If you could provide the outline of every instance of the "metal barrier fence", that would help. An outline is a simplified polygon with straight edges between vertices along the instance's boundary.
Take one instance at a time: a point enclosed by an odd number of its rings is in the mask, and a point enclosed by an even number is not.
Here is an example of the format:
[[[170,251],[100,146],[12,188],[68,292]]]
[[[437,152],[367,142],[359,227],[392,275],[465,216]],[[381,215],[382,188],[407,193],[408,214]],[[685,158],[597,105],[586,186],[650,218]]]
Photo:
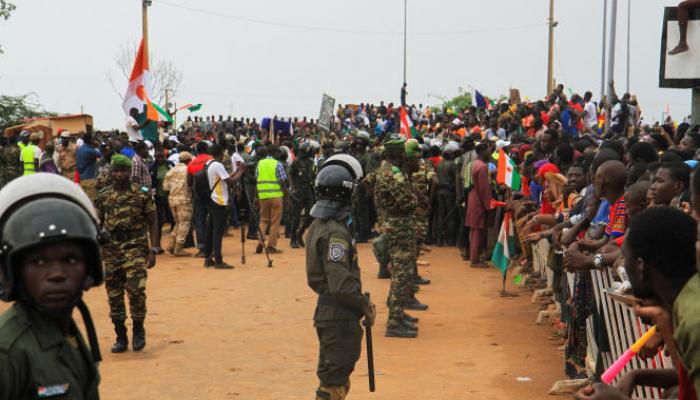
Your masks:
[[[614,281],[612,270],[608,268],[602,270],[594,270],[590,272],[593,286],[595,305],[595,310],[604,322],[606,335],[609,346],[596,342],[596,338],[602,335],[596,335],[593,316],[589,317],[587,321],[588,356],[592,358],[591,362],[587,362],[589,377],[594,375],[593,367],[599,360],[604,371],[641,337],[641,336],[651,328],[635,316],[630,306],[622,303],[611,298],[605,289],[611,288]],[[553,272],[548,266],[551,248],[548,240],[544,239],[532,245],[534,270],[543,277],[547,276],[548,287],[552,287]],[[673,368],[671,360],[661,352],[652,359],[642,359],[635,356],[615,381],[615,384],[625,373],[638,369],[654,369]],[[655,389],[637,387],[636,392],[636,398],[655,399],[661,399],[661,392]],[[574,274],[566,272],[570,297],[573,295],[573,280]],[[601,347],[609,347],[611,351],[601,351]]]

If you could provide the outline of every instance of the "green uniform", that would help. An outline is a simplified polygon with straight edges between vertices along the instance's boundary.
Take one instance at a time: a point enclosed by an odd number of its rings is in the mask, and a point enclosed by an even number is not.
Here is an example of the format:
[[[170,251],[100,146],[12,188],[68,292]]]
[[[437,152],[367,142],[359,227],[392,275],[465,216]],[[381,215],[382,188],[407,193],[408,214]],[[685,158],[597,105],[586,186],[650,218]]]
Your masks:
[[[313,159],[309,157],[301,157],[292,162],[289,173],[293,185],[294,195],[292,198],[292,206],[290,222],[292,238],[296,238],[298,233],[302,233],[309,227],[313,220],[310,215],[310,211],[313,206],[315,201],[314,192],[315,168]],[[303,210],[304,216],[303,225],[301,222],[301,214]]]
[[[391,286],[390,291],[388,325],[391,328],[399,325],[404,316],[403,309],[410,297],[411,285],[416,260],[415,241],[415,234],[413,217],[416,206],[416,199],[411,183],[400,169],[389,163],[384,163],[377,171],[374,186],[374,194],[378,212],[383,217],[383,228],[391,262]]]
[[[146,285],[147,277],[146,258],[149,251],[147,234],[149,226],[148,214],[156,212],[154,202],[150,194],[142,192],[137,184],[131,183],[125,191],[117,191],[113,185],[108,186],[99,193],[95,201],[95,206],[102,220],[103,226],[110,234],[112,241],[103,247],[103,256],[105,267],[105,281],[112,320],[121,321],[126,320],[126,312],[124,300],[125,290],[129,298],[131,318],[136,321],[144,321],[146,314]]]
[[[416,211],[414,217],[414,223],[416,235],[416,254],[417,256],[426,239],[428,231],[428,217],[430,210],[430,201],[429,197],[431,181],[436,174],[431,163],[422,159],[419,162],[418,170],[412,174],[411,179],[414,191],[416,195]]]
[[[70,326],[70,338],[66,338],[59,329],[27,305],[15,303],[13,307],[0,316],[0,399],[7,400],[54,398],[65,398],[81,400],[92,400],[99,399],[98,386],[100,379],[98,371],[91,354],[74,322]]]
[[[697,393],[700,393],[700,302],[697,301],[700,296],[700,275],[696,274],[688,281],[674,303],[673,310],[674,336],[677,348],[686,372]]]
[[[319,296],[313,318],[320,344],[319,361],[317,371],[321,386],[318,391],[325,392],[324,388],[335,387],[345,387],[349,390],[349,378],[360,355],[363,332],[359,321],[370,301],[362,294],[360,273],[354,240],[346,224],[340,221],[316,219],[309,229],[306,254],[306,267],[308,284]],[[323,394],[317,393],[321,399]]]
[[[0,172],[4,174],[4,182],[7,183],[21,175],[20,147],[16,144],[11,144],[4,147],[3,150],[2,157],[4,161],[4,171]]]

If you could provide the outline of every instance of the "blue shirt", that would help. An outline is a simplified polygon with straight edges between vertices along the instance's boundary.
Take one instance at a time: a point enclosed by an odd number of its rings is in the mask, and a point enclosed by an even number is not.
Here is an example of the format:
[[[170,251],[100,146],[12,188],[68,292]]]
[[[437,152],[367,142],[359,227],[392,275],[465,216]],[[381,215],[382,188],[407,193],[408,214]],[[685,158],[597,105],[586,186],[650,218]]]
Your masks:
[[[602,199],[597,213],[595,217],[592,222],[592,224],[596,224],[607,225],[609,220],[610,208],[610,204],[606,199]]]
[[[96,159],[102,155],[99,150],[88,144],[84,144],[79,147],[76,153],[76,161],[78,173],[81,180],[85,180],[94,179],[96,175]]]
[[[126,156],[130,158],[131,160],[135,154],[135,150],[134,152],[133,148],[127,147],[123,147],[121,151],[121,154]]]

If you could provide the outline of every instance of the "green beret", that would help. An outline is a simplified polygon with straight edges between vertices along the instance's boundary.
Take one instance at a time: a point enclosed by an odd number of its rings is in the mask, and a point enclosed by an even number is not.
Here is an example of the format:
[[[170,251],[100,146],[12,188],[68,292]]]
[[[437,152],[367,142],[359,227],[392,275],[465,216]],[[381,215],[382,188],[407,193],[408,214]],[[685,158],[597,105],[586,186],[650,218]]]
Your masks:
[[[405,146],[405,150],[406,154],[409,158],[420,158],[422,154],[422,149],[421,151],[420,143],[415,139],[411,139],[406,142]]]
[[[111,167],[114,168],[118,167],[131,168],[132,166],[132,162],[127,156],[120,154],[114,154],[111,158]]]
[[[406,141],[404,137],[398,134],[391,134],[384,142],[383,144],[385,149],[399,149],[404,150],[405,148]]]

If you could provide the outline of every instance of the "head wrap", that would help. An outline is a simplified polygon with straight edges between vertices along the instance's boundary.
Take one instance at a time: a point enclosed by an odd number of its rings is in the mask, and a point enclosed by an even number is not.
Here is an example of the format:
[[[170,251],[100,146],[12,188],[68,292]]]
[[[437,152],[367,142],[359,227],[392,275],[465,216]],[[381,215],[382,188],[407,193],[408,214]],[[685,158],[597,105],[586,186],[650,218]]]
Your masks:
[[[120,154],[114,154],[111,158],[111,167],[113,168],[122,167],[127,168],[131,168],[132,166],[132,162],[127,156]]]
[[[550,174],[560,174],[560,170],[559,169],[555,164],[548,162],[547,162],[538,169],[537,174],[543,181],[551,176]]]
[[[38,132],[34,132],[30,134],[30,141],[41,140],[41,136]]]

